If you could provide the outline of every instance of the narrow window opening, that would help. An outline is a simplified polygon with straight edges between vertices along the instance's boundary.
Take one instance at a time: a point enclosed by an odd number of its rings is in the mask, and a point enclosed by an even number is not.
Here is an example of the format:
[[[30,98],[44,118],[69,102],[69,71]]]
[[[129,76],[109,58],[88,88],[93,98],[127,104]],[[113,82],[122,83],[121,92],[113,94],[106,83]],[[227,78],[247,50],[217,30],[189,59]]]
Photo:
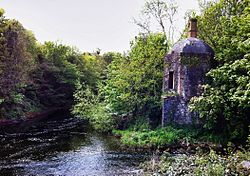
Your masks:
[[[174,73],[175,72],[171,71],[169,73],[169,81],[168,85],[169,89],[174,89]]]

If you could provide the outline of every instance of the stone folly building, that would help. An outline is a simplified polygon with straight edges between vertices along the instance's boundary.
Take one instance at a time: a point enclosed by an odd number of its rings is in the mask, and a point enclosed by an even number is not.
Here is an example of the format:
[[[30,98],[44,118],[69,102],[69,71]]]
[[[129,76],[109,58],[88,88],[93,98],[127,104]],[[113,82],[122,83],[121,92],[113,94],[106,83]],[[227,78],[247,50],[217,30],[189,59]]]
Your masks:
[[[190,19],[188,26],[189,30],[187,38],[176,43],[164,59],[165,63],[164,73],[163,88],[163,108],[162,123],[163,125],[167,123],[172,122],[180,124],[189,124],[197,121],[197,114],[191,113],[188,109],[188,104],[191,98],[200,94],[201,93],[201,89],[200,85],[204,83],[205,79],[205,74],[209,71],[210,67],[210,62],[214,55],[214,53],[211,47],[203,41],[197,38],[197,19]]]

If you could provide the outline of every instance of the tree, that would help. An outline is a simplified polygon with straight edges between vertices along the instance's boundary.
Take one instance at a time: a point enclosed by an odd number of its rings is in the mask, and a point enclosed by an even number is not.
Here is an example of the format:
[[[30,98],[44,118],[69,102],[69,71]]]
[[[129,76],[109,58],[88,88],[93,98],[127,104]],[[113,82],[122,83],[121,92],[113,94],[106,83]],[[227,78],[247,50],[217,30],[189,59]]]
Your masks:
[[[87,53],[83,53],[82,57],[82,61],[84,66],[81,70],[81,78],[80,82],[82,82],[82,84],[87,85],[91,88],[92,91],[97,92],[98,86],[98,82],[101,80],[106,78],[106,68],[109,63],[100,55],[86,52]]]
[[[106,105],[104,101],[104,92],[102,92],[102,87],[105,85],[107,77],[107,66],[115,60],[123,56],[119,53],[108,52],[110,53],[104,53],[104,56],[94,54],[86,53],[83,54],[83,61],[85,68],[81,70],[83,75],[82,78],[78,80],[76,86],[76,90],[74,94],[74,99],[75,103],[73,107],[72,112],[75,116],[87,119],[94,128],[95,129],[102,132],[106,132],[112,130],[115,124],[114,119],[111,115],[109,109]]]
[[[249,0],[244,0],[240,1],[236,0],[221,0],[217,2],[212,2],[206,5],[203,9],[202,16],[198,17],[199,25],[199,37],[208,43],[213,48],[215,52],[215,56],[218,63],[222,65],[226,62],[234,61],[238,59],[242,59],[247,52],[249,52],[249,44],[250,40],[249,38],[250,28],[249,19],[250,21],[249,10]]]
[[[58,73],[52,73],[56,76],[58,81],[62,83],[66,83],[74,87],[75,83],[75,79],[76,81],[80,75],[79,69],[82,69],[83,65],[81,57],[81,53],[75,48],[61,44],[60,44],[53,42],[45,42],[44,45],[40,46],[41,55],[44,57],[44,61],[46,61],[52,63],[58,69]]]
[[[174,28],[175,16],[176,16],[178,7],[175,1],[173,0],[166,1],[162,0],[149,0],[151,1],[146,1],[144,8],[141,12],[142,13],[142,17],[140,20],[134,19],[134,23],[140,27],[144,32],[145,30],[147,34],[151,32],[150,25],[153,21],[157,21],[155,22],[160,26],[161,30],[161,31],[170,42],[172,44],[173,44],[175,27]]]
[[[239,140],[246,139],[248,132],[248,127],[250,123],[249,115],[250,111],[250,55],[246,55],[244,59],[237,60],[231,64],[225,64],[221,67],[210,71],[208,76],[212,77],[213,81],[209,84],[204,86],[204,93],[199,97],[192,99],[191,109],[199,112],[201,118],[205,119],[205,127],[218,133],[222,134],[226,136],[231,140]]]
[[[104,87],[102,91],[105,96],[105,101],[112,112],[117,115],[121,117],[126,117],[128,118],[132,116],[135,118],[141,116],[145,119],[150,118],[156,118],[160,116],[161,98],[162,87],[163,67],[163,58],[166,53],[168,46],[164,35],[157,33],[159,34],[150,34],[146,36],[142,35],[136,38],[131,44],[131,50],[129,53],[128,57],[118,57],[112,61],[108,68],[108,78]]]
[[[203,120],[205,118],[204,126],[208,129],[225,136],[232,141],[242,141],[246,140],[248,133],[248,127],[250,123],[249,119],[250,89],[250,59],[249,55],[250,45],[250,38],[249,40],[250,28],[249,23],[250,19],[249,10],[250,4],[249,0],[244,0],[240,1],[234,0],[220,0],[220,1],[209,4],[204,10],[202,14],[199,18],[199,36],[213,47],[215,51],[215,58],[218,64],[207,74],[211,81],[204,85],[204,93],[199,97],[194,97],[190,104],[191,110],[198,112]]]
[[[32,79],[33,81],[30,87],[31,90],[27,91],[27,95],[32,99],[36,98],[39,103],[43,109],[53,106],[54,108],[59,107],[66,107],[70,108],[73,103],[73,94],[76,89],[76,82],[80,79],[82,75],[81,71],[84,67],[82,60],[82,56],[80,52],[75,48],[66,45],[60,44],[53,42],[45,42],[44,44],[39,46],[37,50],[37,64],[35,69],[32,74]],[[31,94],[32,90],[34,92]]]
[[[1,23],[0,28],[1,36],[1,40],[0,65],[1,76],[0,77],[0,88],[1,86],[0,94],[0,98],[3,99],[1,106],[1,116],[9,117],[10,118],[16,115],[22,115],[20,109],[23,105],[23,90],[30,80],[29,79],[29,74],[34,67],[34,59],[31,49],[33,48],[32,43],[36,42],[34,38],[32,38],[19,22],[14,20],[8,20],[3,17],[3,12],[1,12],[2,16],[0,17]]]

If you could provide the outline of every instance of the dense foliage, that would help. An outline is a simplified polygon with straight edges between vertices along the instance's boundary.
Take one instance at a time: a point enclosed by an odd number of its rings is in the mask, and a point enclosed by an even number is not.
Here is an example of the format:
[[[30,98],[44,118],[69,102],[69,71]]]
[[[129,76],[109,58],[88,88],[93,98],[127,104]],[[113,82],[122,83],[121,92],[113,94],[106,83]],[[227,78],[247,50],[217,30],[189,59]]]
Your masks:
[[[43,107],[59,107],[68,106],[70,107],[73,101],[73,97],[72,95],[75,90],[75,83],[81,75],[80,69],[83,67],[81,55],[77,50],[71,47],[51,42],[45,42],[44,44],[37,47],[38,51],[36,61],[37,62],[36,67],[32,74],[32,78],[33,82],[30,86],[30,92],[33,90],[33,96],[35,96]]]
[[[200,117],[205,119],[205,128],[212,129],[226,137],[230,137],[230,140],[237,138],[241,139],[246,137],[248,133],[249,118],[250,110],[250,69],[250,61],[248,57],[236,61],[231,64],[225,64],[217,69],[211,70],[208,74],[208,76],[212,76],[213,80],[210,84],[204,86],[204,93],[199,97],[193,99],[193,106],[190,107],[200,112]]]
[[[181,175],[212,176],[236,175],[249,175],[250,173],[249,169],[247,169],[246,164],[250,156],[250,152],[243,152],[239,151],[235,153],[236,152],[229,152],[229,154],[225,156],[225,155],[218,154],[214,151],[210,149],[210,153],[202,154],[203,153],[189,155],[187,154],[180,154],[172,155],[168,152],[163,153],[160,158],[152,157],[152,159],[142,165],[142,169],[143,167],[146,175]]]
[[[162,59],[167,51],[168,46],[165,38],[163,34],[157,33],[159,34],[150,34],[145,36],[143,35],[137,37],[131,44],[131,50],[126,58],[121,58],[113,60],[109,66],[108,71],[108,78],[105,85],[103,89],[105,97],[105,101],[112,112],[116,114],[121,117],[137,117],[141,116],[145,118],[145,119],[154,117],[152,118],[156,119],[160,116],[161,104],[161,95],[162,83],[163,71],[162,73],[163,65],[163,59]]]
[[[4,12],[5,11],[1,10],[0,17],[0,49],[0,87],[0,98],[1,102],[0,107],[1,108],[0,117],[11,118],[22,114],[23,109],[27,107],[23,100],[24,100],[24,89],[29,82],[30,82],[29,77],[31,72],[34,68],[34,56],[35,40],[33,35],[28,31],[24,29],[22,25],[18,22],[14,20],[9,20],[4,17]]]
[[[118,59],[122,57],[120,53],[114,53],[110,52],[105,54],[102,56],[96,54],[92,55],[87,53],[85,53],[83,58],[83,62],[85,66],[83,70],[83,78],[78,80],[76,84],[76,90],[74,94],[75,103],[73,107],[72,112],[75,116],[80,117],[87,119],[94,128],[99,131],[103,132],[110,131],[114,126],[114,120],[111,115],[109,110],[104,102],[104,96],[102,90],[103,85],[107,78],[107,68],[110,63],[114,60]]]
[[[89,119],[95,128],[101,131],[105,131],[112,130],[116,125],[120,128],[124,128],[136,117],[142,116],[145,120],[151,117],[158,118],[160,117],[161,103],[161,94],[163,59],[167,49],[166,38],[161,34],[152,34],[144,36],[140,36],[131,42],[131,50],[127,56],[123,56],[118,53],[108,53],[103,56],[103,62],[107,63],[102,65],[103,72],[97,72],[102,74],[96,81],[97,89],[94,89],[85,84],[78,83],[77,90],[74,96],[75,96],[76,103],[73,109],[73,114]],[[92,66],[96,67],[100,64],[96,63]]]
[[[97,91],[97,82],[103,75],[106,62],[102,57],[97,54],[85,53],[81,53],[75,48],[54,42],[46,42],[43,44],[38,43],[32,33],[24,28],[18,21],[12,20],[5,18],[3,10],[1,8],[0,15],[0,75],[0,117],[3,119],[7,119],[12,118],[17,119],[31,117],[38,112],[47,111],[51,109],[62,108],[68,109],[71,108],[74,99],[73,94],[80,84],[88,85],[93,91]],[[110,57],[106,56],[107,62],[110,62]]]
[[[193,103],[191,105],[191,109],[199,112],[201,117],[205,120],[205,127],[215,132],[223,135],[230,140],[245,140],[248,134],[248,127],[250,123],[249,117],[250,101],[250,59],[249,55],[250,47],[250,2],[247,0],[240,1],[234,0],[221,0],[214,3],[210,3],[203,9],[203,13],[199,18],[199,36],[212,46],[215,51],[215,59],[217,62],[217,66],[208,73],[211,80],[207,85],[204,85],[204,93],[199,97],[193,99]]]
[[[250,4],[249,0],[241,0],[243,1],[235,0],[219,0],[221,1],[212,2],[208,3],[202,10],[202,15],[198,17],[199,38],[203,39],[207,43],[214,49],[216,55],[215,57],[220,66],[226,62],[234,61],[238,59],[242,59],[245,54],[249,53],[250,47],[249,45],[250,43],[249,35],[250,31],[250,26],[249,22],[250,18]]]

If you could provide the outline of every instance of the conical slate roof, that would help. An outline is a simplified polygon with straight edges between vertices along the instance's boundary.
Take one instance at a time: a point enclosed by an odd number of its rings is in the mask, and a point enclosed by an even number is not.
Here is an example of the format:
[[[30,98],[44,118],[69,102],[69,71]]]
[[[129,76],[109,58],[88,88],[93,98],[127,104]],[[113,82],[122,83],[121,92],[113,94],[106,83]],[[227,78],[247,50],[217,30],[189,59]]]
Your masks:
[[[199,39],[193,37],[189,37],[189,38],[184,39],[180,41],[175,44],[170,52],[171,53],[175,53],[192,54],[208,54],[213,55],[214,53],[212,48],[207,44],[203,41]]]

